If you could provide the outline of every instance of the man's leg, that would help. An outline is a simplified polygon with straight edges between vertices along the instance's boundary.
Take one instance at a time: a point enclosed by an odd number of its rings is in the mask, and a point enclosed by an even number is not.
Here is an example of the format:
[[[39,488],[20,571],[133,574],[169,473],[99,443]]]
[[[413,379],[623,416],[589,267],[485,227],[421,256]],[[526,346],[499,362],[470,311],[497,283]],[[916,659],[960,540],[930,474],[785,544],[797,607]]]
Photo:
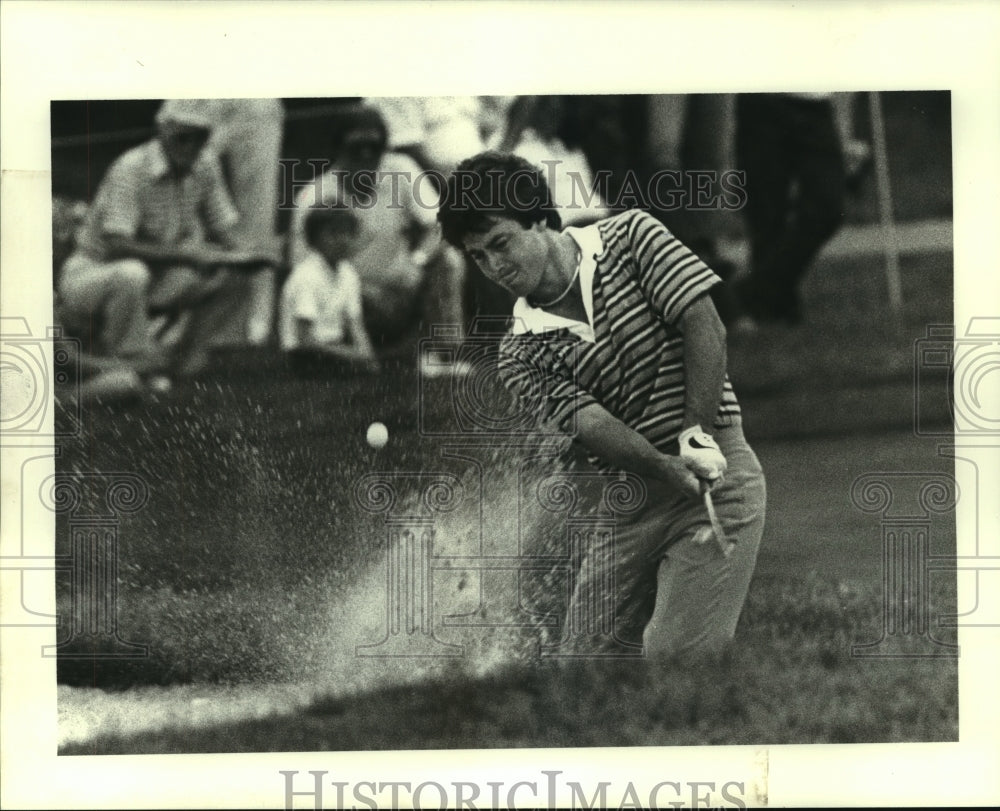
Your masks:
[[[242,306],[242,299],[236,294],[242,281],[237,272],[219,268],[210,274],[202,274],[188,267],[178,266],[161,270],[149,294],[150,307],[155,311],[178,314],[188,311],[190,315],[180,337],[172,348],[176,370],[183,375],[197,374],[207,366],[210,340],[216,326]]]
[[[465,264],[462,256],[456,249],[446,245],[428,265],[425,272],[427,276],[427,293],[425,301],[424,316],[425,326],[439,325],[457,326],[459,336],[463,335],[465,330],[464,297]]]
[[[827,101],[802,101],[796,104],[789,156],[797,183],[797,193],[792,205],[792,214],[781,252],[773,258],[773,273],[781,290],[785,293],[784,306],[794,306],[797,301],[797,289],[810,264],[827,240],[837,231],[843,220],[847,188],[842,146],[835,124],[832,105]]]
[[[782,128],[782,165],[796,183],[796,193],[782,209],[782,228],[780,237],[767,240],[764,252],[758,253],[756,234],[754,241],[754,268],[747,290],[764,297],[770,310],[765,315],[794,322],[800,319],[799,285],[812,260],[842,222],[846,187],[846,178],[840,141],[829,100],[783,99],[781,111],[773,116]],[[763,219],[767,212],[757,213],[757,205],[767,203],[767,197],[758,193],[763,169],[748,170],[748,197],[746,211],[752,228],[755,215]]]
[[[150,273],[145,264],[137,259],[125,259],[108,262],[102,262],[78,253],[67,259],[60,281],[59,290],[62,315],[68,328],[84,334],[101,354],[128,360],[140,368],[150,364],[155,354],[147,308],[147,295],[150,284]],[[95,319],[98,323],[98,332],[90,335]]]
[[[739,286],[739,297],[750,315],[761,318],[772,318],[777,284],[773,270],[773,257],[781,251],[786,237],[787,221],[790,208],[791,168],[787,153],[787,100],[769,95],[750,94],[738,96],[736,141],[737,167],[746,173],[746,203],[743,210],[751,249],[750,274]]]
[[[721,277],[724,283],[713,287],[710,294],[721,319],[727,324],[734,322],[741,314],[732,283],[736,270],[735,265],[721,255],[720,247],[723,239],[740,232],[739,215],[736,211],[724,208],[721,181],[722,173],[734,169],[735,96],[731,94],[693,94],[687,98],[687,111],[681,155],[685,173],[714,172],[709,188],[708,201],[698,198],[700,192],[695,192],[687,199],[687,216],[678,223],[684,231],[674,231],[675,235]],[[690,174],[684,188],[692,190],[695,178],[699,178],[699,190],[707,175]],[[665,221],[672,229],[671,220],[668,216]]]
[[[228,103],[238,107],[224,124],[212,134],[223,157],[227,181],[240,218],[233,232],[239,248],[257,250],[271,257],[277,266],[281,258],[281,245],[276,233],[276,226],[279,183],[279,162],[283,133],[283,108],[279,99],[246,99]],[[271,333],[275,291],[275,270],[266,267],[247,278],[243,289],[237,293],[243,305],[227,323],[220,323],[211,339],[214,346],[234,346],[249,343],[264,344]]]
[[[737,543],[730,557],[724,557],[715,542],[698,542],[708,518],[703,518],[701,527],[685,533],[683,539],[669,548],[658,570],[656,604],[644,635],[647,655],[657,658],[693,653],[706,654],[716,653],[733,638],[754,570],[764,525],[766,494],[764,478],[757,458],[745,441],[740,427],[717,430],[715,436],[729,464],[724,483],[712,493],[719,518],[728,537]]]
[[[444,341],[452,347],[450,356],[424,351],[420,360],[422,375],[431,377],[447,374],[465,374],[468,370],[468,365],[457,357],[466,333],[465,298],[465,260],[456,249],[446,245],[425,269],[420,330],[422,338],[437,336],[436,344]],[[448,330],[447,335],[439,331],[435,332],[435,328]]]
[[[682,164],[682,145],[688,101],[689,96],[677,94],[661,94],[650,96],[648,101],[649,137],[648,149],[651,163],[658,169],[680,169]]]
[[[578,571],[576,585],[568,610],[569,648],[580,654],[604,654],[616,648],[615,642],[644,643],[647,657],[661,658],[686,653],[712,653],[733,637],[753,573],[764,524],[765,486],[759,463],[738,426],[719,430],[714,434],[730,465],[725,484],[713,493],[717,512],[728,536],[738,542],[735,551],[726,559],[715,542],[697,543],[711,527],[703,503],[674,494],[659,482],[647,482],[647,502],[633,518],[619,520],[613,535],[600,536],[587,552]],[[615,628],[614,639],[605,629]]]

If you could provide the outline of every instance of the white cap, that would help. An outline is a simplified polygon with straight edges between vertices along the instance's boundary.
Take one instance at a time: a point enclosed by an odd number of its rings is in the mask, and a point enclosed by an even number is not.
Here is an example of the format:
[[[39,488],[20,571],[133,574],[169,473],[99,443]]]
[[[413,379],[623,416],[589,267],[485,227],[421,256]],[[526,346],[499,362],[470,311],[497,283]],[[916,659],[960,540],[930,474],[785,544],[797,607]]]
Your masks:
[[[211,130],[215,125],[214,104],[213,100],[205,99],[168,99],[162,104],[156,116],[156,122],[160,124],[171,122],[187,126]]]

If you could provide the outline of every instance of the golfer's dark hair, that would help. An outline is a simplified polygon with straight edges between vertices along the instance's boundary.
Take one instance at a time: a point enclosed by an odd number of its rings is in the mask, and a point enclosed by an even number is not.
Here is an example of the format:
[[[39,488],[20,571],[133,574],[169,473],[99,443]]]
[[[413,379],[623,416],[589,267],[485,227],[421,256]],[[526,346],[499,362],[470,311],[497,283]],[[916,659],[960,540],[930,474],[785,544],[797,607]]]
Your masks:
[[[388,141],[388,133],[387,126],[379,110],[374,107],[360,103],[352,103],[337,114],[337,122],[331,135],[329,143],[332,156],[337,157],[340,153],[347,137],[350,133],[360,130],[374,129],[379,133],[382,149],[386,148]]]
[[[358,221],[356,215],[346,206],[331,205],[321,207],[311,208],[306,215],[303,224],[306,241],[313,248],[319,235],[324,229],[330,228],[353,235],[358,232]]]
[[[515,220],[525,228],[542,221],[552,230],[561,229],[561,218],[555,207],[550,189],[540,168],[517,155],[487,151],[462,161],[450,175],[442,194],[437,217],[442,229],[443,239],[461,249],[465,235],[472,233],[484,233],[490,229],[495,218],[500,217]]]

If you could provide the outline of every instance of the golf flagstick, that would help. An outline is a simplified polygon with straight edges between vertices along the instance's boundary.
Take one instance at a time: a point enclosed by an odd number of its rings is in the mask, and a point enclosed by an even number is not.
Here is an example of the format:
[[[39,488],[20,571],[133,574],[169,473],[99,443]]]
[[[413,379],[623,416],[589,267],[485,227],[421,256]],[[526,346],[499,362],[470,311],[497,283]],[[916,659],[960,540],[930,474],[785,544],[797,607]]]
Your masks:
[[[894,216],[888,162],[884,118],[880,95],[876,92],[868,92],[868,97],[872,128],[873,154],[876,177],[878,199],[889,301],[892,315],[899,327],[903,307],[900,273],[900,249]]]

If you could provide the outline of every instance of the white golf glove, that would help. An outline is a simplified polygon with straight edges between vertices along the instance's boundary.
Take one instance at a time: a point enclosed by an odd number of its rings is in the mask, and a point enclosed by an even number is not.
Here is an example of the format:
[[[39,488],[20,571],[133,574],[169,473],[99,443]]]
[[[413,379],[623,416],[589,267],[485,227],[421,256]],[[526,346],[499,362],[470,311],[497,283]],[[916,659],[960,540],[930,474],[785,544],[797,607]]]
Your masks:
[[[721,482],[728,467],[726,460],[714,438],[702,430],[700,425],[695,425],[684,430],[679,437],[680,455],[692,472],[699,478],[713,485]]]

